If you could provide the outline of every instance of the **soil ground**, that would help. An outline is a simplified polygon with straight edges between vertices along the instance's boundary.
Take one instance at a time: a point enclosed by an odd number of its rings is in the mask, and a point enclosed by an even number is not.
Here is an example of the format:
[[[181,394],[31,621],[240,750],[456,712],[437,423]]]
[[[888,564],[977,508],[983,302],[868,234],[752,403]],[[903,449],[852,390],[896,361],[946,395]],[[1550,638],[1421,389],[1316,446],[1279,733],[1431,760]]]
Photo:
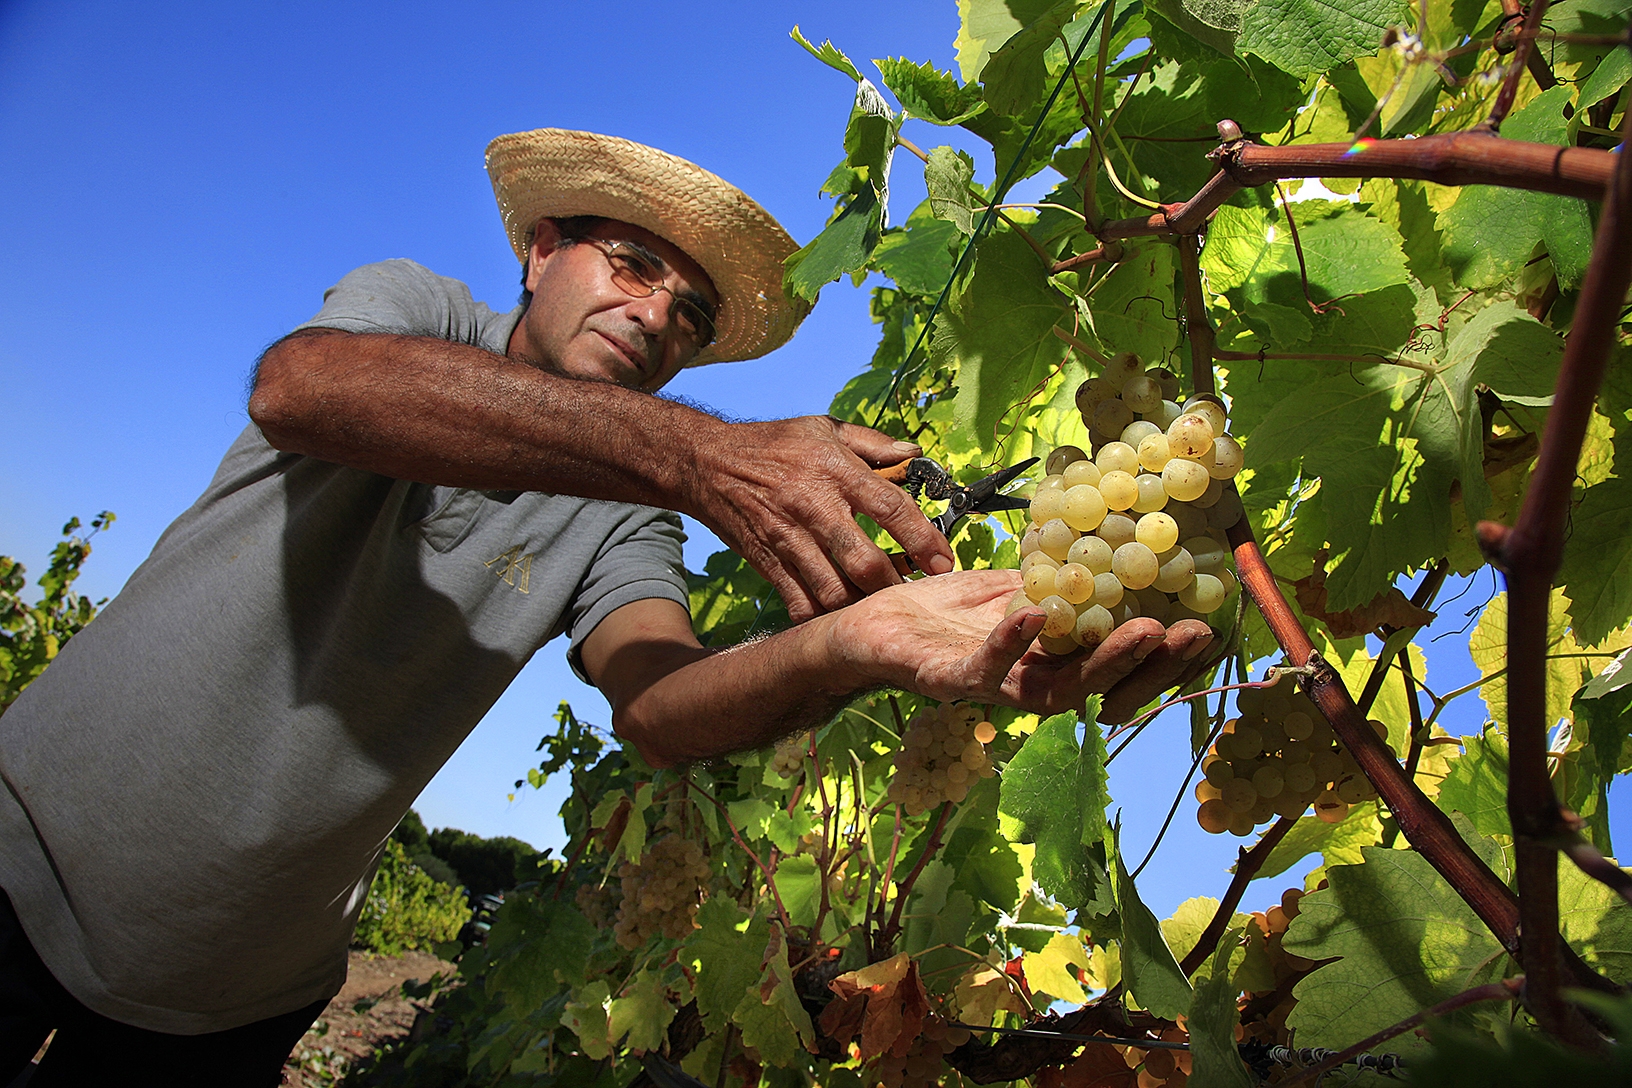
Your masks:
[[[283,1088],[314,1088],[334,1084],[350,1066],[383,1043],[407,1035],[420,1008],[402,996],[401,985],[408,980],[428,981],[434,974],[452,975],[456,966],[425,952],[409,952],[397,957],[383,957],[352,950],[346,984],[298,1044],[284,1067]]]

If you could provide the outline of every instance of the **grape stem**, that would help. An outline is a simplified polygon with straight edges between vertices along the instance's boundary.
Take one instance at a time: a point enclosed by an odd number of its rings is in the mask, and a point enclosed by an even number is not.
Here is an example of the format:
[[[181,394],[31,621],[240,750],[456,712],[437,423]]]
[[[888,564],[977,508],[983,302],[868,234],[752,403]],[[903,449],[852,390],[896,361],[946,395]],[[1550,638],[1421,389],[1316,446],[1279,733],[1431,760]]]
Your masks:
[[[900,919],[905,904],[916,881],[929,860],[938,853],[941,845],[941,836],[947,824],[954,806],[951,801],[944,801],[938,819],[915,865],[906,878],[896,886],[896,900],[889,919],[878,938],[877,947],[884,950],[892,947],[894,940],[900,929]]]
[[[1218,942],[1228,927],[1249,883],[1254,879],[1274,849],[1297,822],[1297,817],[1280,817],[1264,833],[1250,850],[1245,848],[1239,850],[1234,876],[1214,915],[1195,944],[1180,963],[1181,972],[1188,977],[1198,969],[1214,951]]]
[[[779,893],[774,874],[751,848],[746,843],[730,816],[727,808],[707,791],[698,786],[696,792],[711,803],[722,815],[733,838],[763,875],[775,903],[778,914],[785,931],[792,931],[794,927]]]

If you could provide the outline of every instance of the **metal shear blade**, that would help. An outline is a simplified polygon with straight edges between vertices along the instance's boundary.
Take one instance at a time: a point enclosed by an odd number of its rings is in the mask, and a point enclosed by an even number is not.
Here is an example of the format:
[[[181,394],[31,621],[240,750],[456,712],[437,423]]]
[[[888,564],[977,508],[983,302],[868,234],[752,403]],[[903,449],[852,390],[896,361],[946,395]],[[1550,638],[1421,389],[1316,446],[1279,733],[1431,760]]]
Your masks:
[[[961,518],[973,513],[992,513],[1003,510],[1029,510],[1029,500],[1003,494],[1001,489],[1012,482],[1027,469],[1038,462],[1039,458],[1034,457],[989,475],[968,486],[955,488],[950,496],[947,509],[930,520],[950,540]]]

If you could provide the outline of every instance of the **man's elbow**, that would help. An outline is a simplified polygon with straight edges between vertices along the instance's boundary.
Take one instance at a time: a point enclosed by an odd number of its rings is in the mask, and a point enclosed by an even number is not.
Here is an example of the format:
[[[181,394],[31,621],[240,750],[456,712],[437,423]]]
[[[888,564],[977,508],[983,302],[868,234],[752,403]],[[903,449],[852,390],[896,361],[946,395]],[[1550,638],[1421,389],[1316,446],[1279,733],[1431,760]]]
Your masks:
[[[622,743],[633,748],[648,765],[655,769],[665,769],[689,762],[690,758],[672,746],[673,730],[666,732],[655,724],[644,720],[631,709],[621,708],[614,711],[612,718],[613,731]]]
[[[272,446],[287,452],[303,452],[301,437],[309,425],[313,410],[309,372],[318,362],[318,353],[324,349],[314,342],[322,337],[313,333],[296,333],[279,341],[266,350],[258,361],[247,409],[249,416]]]

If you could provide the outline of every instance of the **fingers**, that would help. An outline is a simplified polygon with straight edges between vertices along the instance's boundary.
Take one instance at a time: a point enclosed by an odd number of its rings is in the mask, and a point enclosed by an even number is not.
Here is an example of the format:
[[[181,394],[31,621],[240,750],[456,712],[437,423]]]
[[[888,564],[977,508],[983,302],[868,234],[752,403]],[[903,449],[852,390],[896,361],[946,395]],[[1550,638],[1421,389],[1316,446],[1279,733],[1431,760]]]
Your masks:
[[[1013,667],[1030,648],[1033,641],[1042,630],[1046,617],[1041,608],[1027,607],[1018,610],[998,623],[982,645],[969,659],[971,684],[978,691],[998,692]]]
[[[905,459],[920,456],[923,450],[915,443],[895,440],[871,428],[832,420],[835,437],[871,467],[879,467],[895,464]]]
[[[955,567],[950,545],[945,537],[924,514],[912,497],[900,487],[887,483],[872,473],[867,473],[865,479],[859,481],[851,498],[856,511],[867,515],[887,531],[915,562],[919,569],[931,574],[946,574]],[[854,576],[856,572],[846,565],[846,570]]]
[[[1104,724],[1118,724],[1133,716],[1142,707],[1186,678],[1214,639],[1213,631],[1199,620],[1184,620],[1169,628],[1161,640],[1153,643],[1143,643],[1142,655],[1128,674],[1106,693],[1098,719]]]

